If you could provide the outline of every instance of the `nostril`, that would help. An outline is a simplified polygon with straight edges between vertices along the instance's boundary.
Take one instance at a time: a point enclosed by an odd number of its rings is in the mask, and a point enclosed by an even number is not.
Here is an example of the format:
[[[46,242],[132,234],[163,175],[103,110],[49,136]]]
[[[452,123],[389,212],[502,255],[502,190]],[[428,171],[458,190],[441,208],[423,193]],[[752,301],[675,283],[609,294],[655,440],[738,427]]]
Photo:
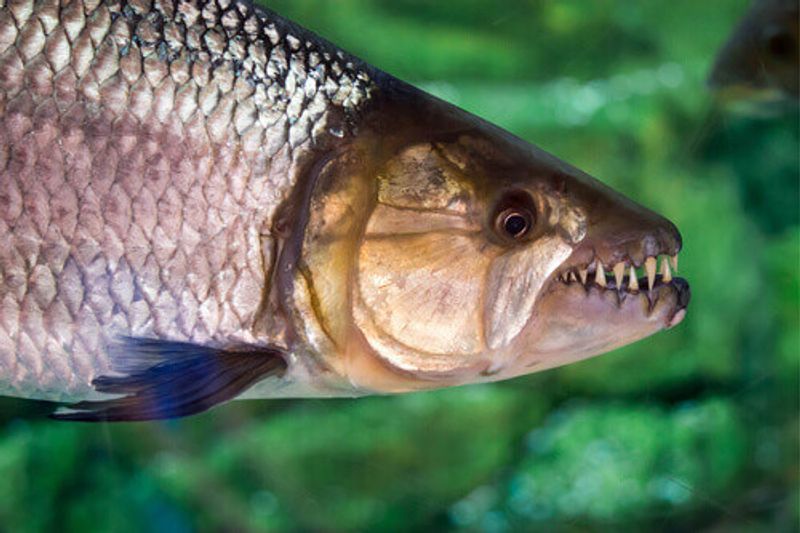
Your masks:
[[[643,258],[650,257],[656,257],[662,249],[662,246],[659,238],[651,234],[648,234],[641,238],[639,245],[639,249],[635,255],[639,256]],[[642,262],[645,259],[641,259]]]
[[[643,230],[636,241],[630,244],[627,248],[630,256],[636,264],[640,264],[648,257],[656,257],[661,255],[674,256],[678,254],[682,248],[682,239],[680,234],[675,225],[665,219],[658,227],[652,227],[648,230]]]
[[[661,241],[662,249],[668,255],[676,255],[682,248],[682,237],[677,227],[672,222],[665,220],[669,227],[662,227],[659,231],[659,240]]]

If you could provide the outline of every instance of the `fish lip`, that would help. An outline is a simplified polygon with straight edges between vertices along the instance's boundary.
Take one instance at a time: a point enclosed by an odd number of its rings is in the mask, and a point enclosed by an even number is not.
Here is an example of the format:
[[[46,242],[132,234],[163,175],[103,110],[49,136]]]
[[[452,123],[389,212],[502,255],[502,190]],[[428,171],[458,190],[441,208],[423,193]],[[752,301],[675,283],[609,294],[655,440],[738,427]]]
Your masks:
[[[669,317],[666,327],[668,329],[674,328],[682,322],[686,315],[686,311],[691,299],[691,291],[689,283],[683,278],[678,277],[673,279],[670,284],[677,293],[677,297],[678,299],[674,310]]]
[[[671,285],[677,290],[679,299],[678,302],[678,309],[686,309],[691,299],[691,292],[690,285],[686,279],[679,277],[677,277],[672,279]]]

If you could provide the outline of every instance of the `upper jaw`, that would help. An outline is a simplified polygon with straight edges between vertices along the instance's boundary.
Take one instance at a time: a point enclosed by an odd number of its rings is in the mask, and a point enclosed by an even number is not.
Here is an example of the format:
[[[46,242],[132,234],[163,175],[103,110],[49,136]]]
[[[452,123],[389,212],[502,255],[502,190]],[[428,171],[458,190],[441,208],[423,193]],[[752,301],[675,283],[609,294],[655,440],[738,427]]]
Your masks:
[[[584,180],[585,189],[575,188],[575,202],[587,211],[587,229],[585,237],[575,246],[571,255],[554,274],[553,278],[565,281],[578,280],[585,284],[593,282],[601,288],[612,287],[620,291],[638,292],[642,287],[652,291],[658,275],[663,283],[670,283],[678,266],[678,255],[682,247],[682,238],[676,226],[667,219],[614,191],[590,178]]]

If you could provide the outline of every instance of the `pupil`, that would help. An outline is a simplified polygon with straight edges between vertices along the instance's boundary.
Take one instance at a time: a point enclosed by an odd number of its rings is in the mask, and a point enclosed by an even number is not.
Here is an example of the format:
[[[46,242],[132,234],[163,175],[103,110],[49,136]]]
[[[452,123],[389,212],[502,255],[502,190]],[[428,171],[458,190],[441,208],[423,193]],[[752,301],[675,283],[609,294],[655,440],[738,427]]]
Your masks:
[[[770,37],[768,40],[768,47],[771,54],[775,57],[781,59],[785,59],[791,56],[794,47],[794,43],[792,37],[785,33],[780,33]]]
[[[505,229],[511,236],[516,237],[520,236],[522,233],[526,231],[528,225],[527,221],[523,216],[519,215],[511,215],[505,219]]]

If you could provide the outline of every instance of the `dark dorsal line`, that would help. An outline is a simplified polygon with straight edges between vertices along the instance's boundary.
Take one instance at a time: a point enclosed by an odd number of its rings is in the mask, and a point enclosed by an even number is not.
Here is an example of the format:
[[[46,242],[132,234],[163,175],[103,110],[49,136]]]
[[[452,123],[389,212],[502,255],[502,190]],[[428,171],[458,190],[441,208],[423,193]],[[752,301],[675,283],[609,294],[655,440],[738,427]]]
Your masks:
[[[92,384],[98,392],[123,395],[116,399],[80,402],[61,409],[50,416],[58,420],[93,422],[112,421],[144,421],[176,418],[201,413],[217,405],[233,399],[257,382],[269,376],[282,376],[288,366],[282,352],[277,348],[248,346],[241,349],[223,350],[189,343],[137,338],[124,338],[109,350],[115,375],[97,377]]]

